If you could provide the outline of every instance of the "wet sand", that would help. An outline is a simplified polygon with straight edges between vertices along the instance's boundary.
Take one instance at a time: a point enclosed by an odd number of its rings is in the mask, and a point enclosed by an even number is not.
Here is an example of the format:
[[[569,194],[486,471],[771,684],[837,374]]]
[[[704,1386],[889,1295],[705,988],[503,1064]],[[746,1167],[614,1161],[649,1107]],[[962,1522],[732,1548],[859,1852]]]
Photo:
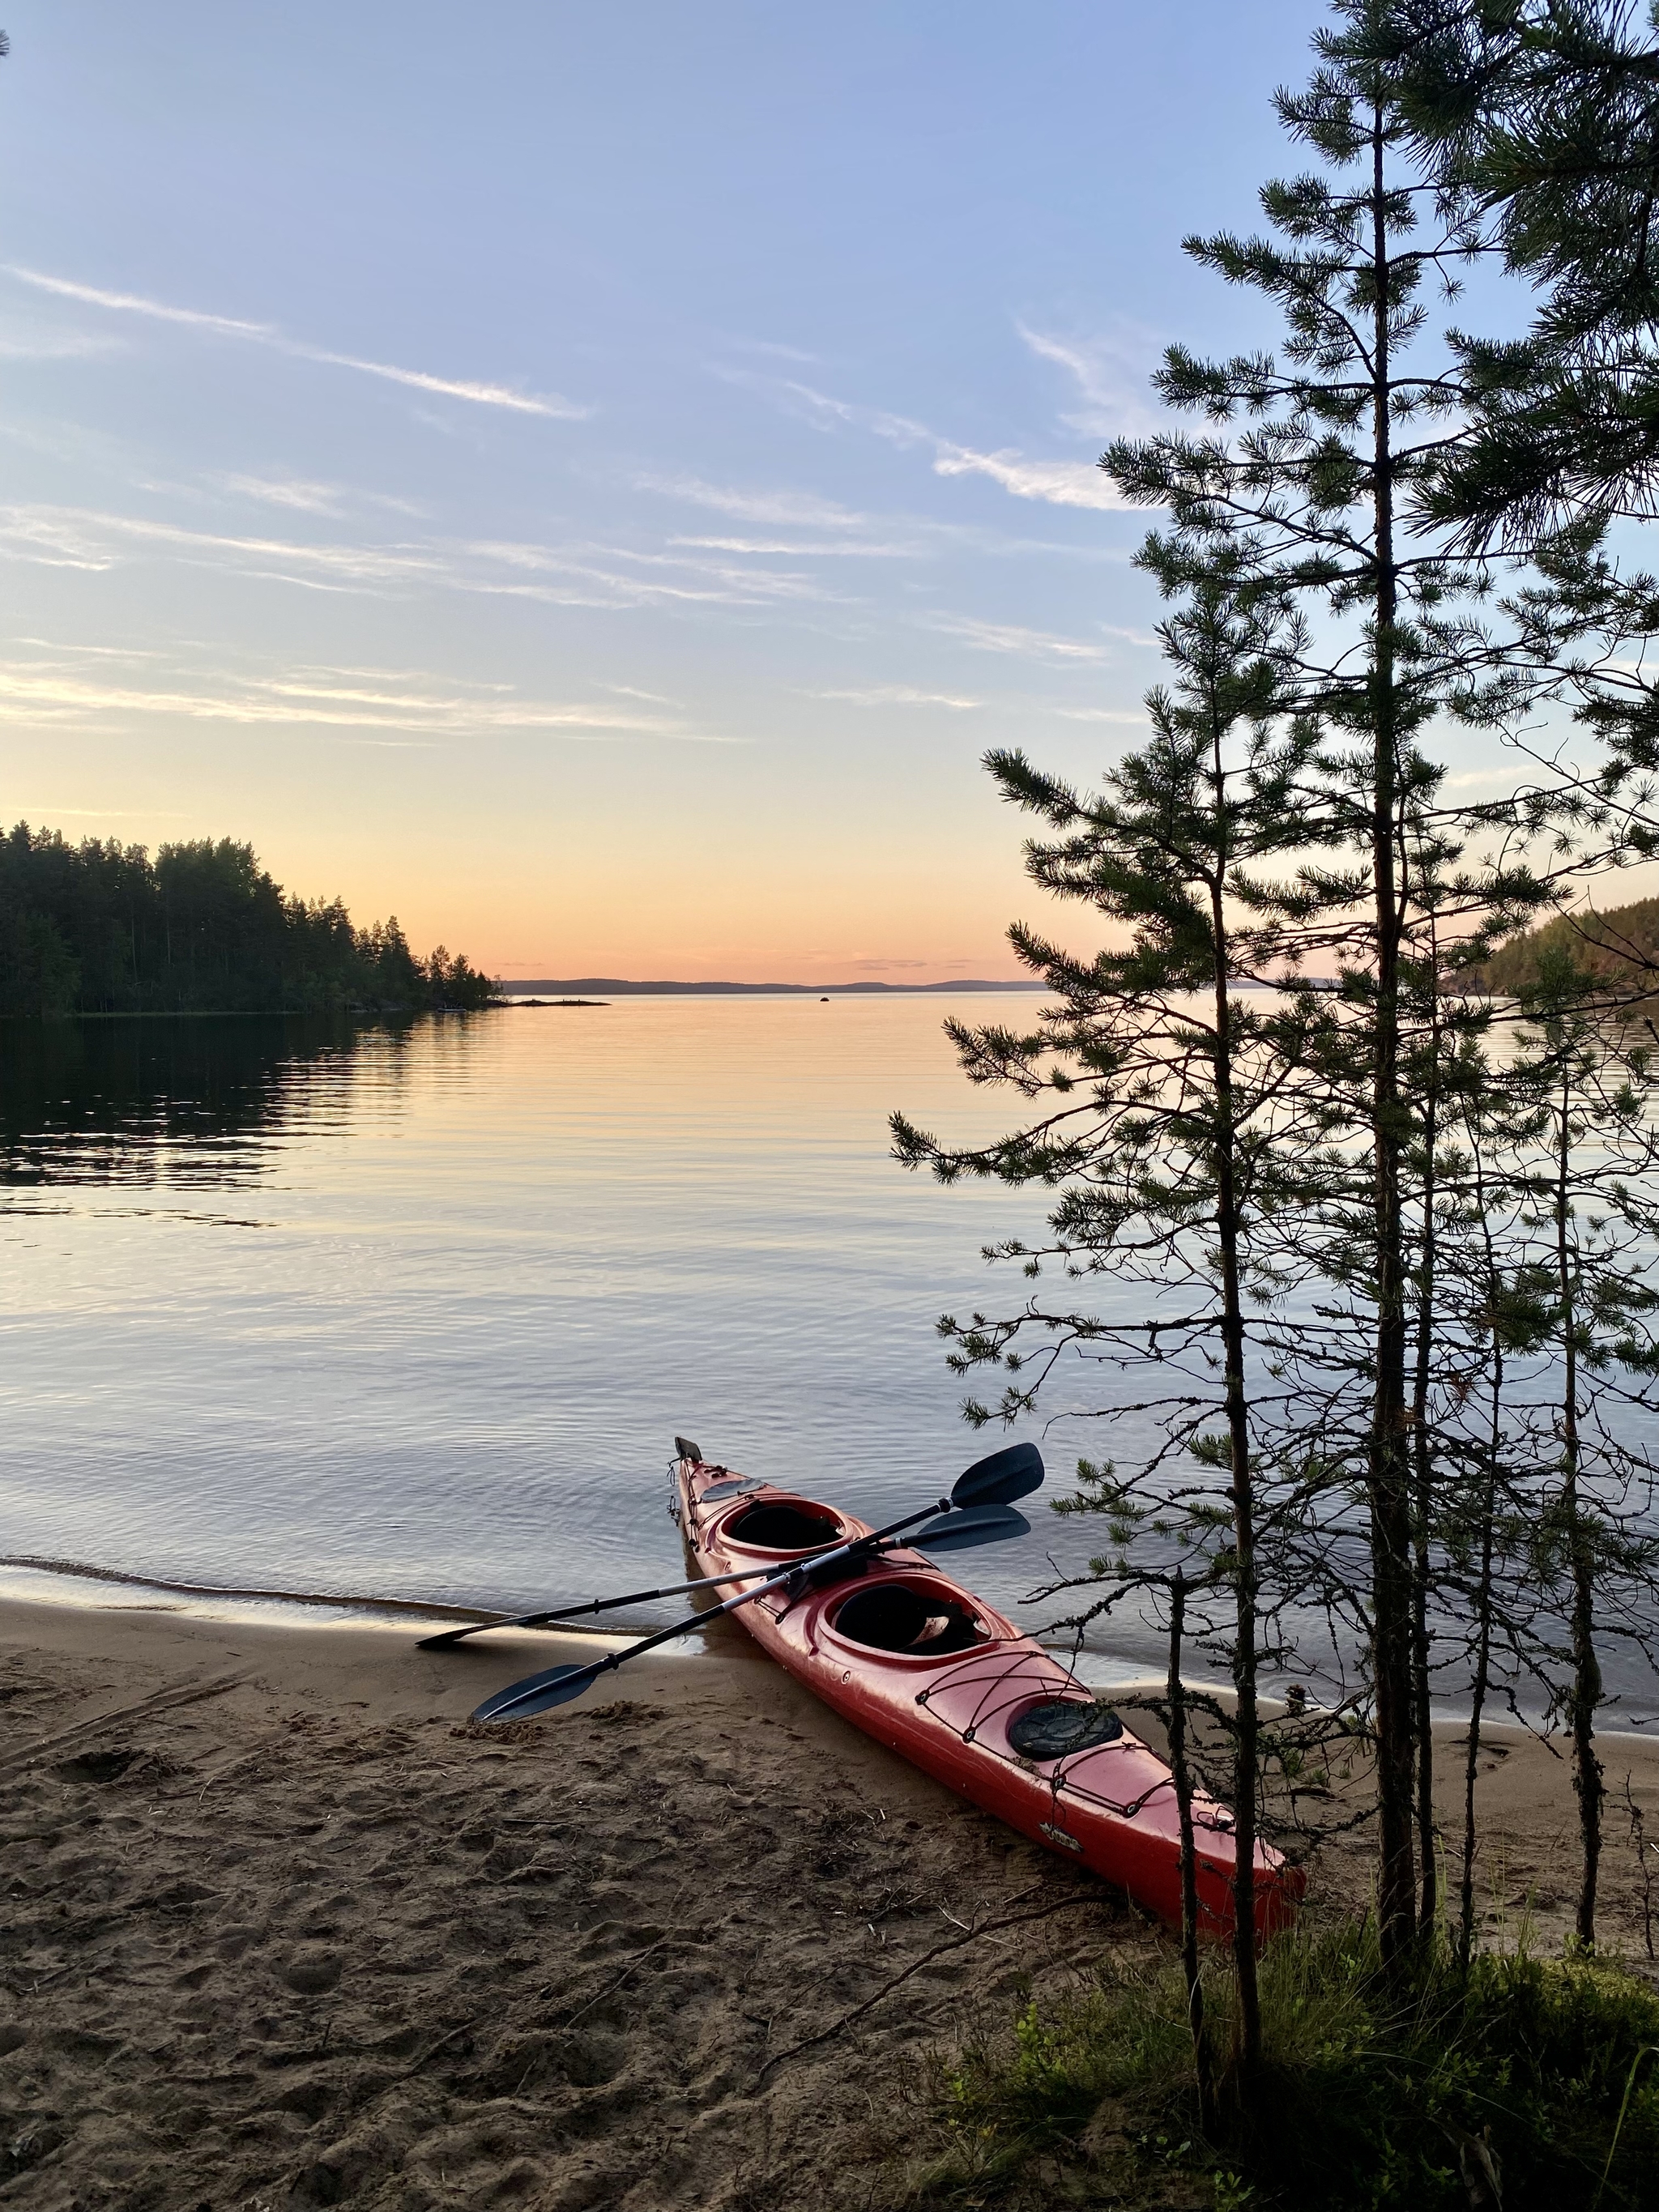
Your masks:
[[[0,1937],[0,2201],[49,2212],[245,2212],[348,2203],[368,2212],[521,2204],[539,2212],[787,2212],[888,2205],[933,2149],[919,2103],[928,2060],[982,2024],[1005,2027],[1025,1988],[1048,1997],[1087,1982],[1103,1957],[1155,1941],[1140,1916],[856,1735],[725,1627],[713,1655],[648,1661],[544,1721],[481,1731],[465,1717],[483,1694],[532,1668],[607,1648],[580,1638],[501,1635],[441,1656],[415,1652],[410,1626],[302,1626],[217,1620],[119,1597],[96,1606],[0,1603],[0,1830],[8,1908]],[[1542,1937],[1565,1921],[1573,1876],[1573,1803],[1565,1766],[1516,1730],[1497,1738],[1481,1787],[1492,1833],[1482,1906],[1511,1929],[1530,1894]],[[1606,1926],[1617,1948],[1642,1953],[1640,1894],[1620,1799],[1626,1772],[1659,1841],[1659,1744],[1610,1742]],[[1316,1878],[1327,1899],[1364,1893],[1364,1847],[1352,1846]]]

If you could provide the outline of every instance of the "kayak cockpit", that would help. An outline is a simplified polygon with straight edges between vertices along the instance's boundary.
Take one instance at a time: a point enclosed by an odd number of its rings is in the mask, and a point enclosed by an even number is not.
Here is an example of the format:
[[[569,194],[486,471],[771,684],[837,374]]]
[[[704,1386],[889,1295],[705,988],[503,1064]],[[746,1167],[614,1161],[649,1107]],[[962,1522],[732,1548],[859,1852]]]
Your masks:
[[[976,1617],[955,1592],[918,1577],[883,1576],[842,1599],[830,1616],[829,1626],[834,1635],[860,1648],[911,1660],[932,1660],[977,1649],[994,1640],[986,1624]]]
[[[771,1554],[802,1553],[845,1541],[849,1533],[842,1520],[831,1511],[808,1500],[773,1498],[744,1505],[724,1522],[720,1531],[720,1541]]]

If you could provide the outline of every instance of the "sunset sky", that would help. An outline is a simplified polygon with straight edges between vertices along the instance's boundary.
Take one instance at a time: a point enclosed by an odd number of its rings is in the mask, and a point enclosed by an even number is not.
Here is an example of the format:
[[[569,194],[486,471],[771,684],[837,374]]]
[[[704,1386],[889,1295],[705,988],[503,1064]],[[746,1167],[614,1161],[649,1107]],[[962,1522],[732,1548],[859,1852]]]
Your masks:
[[[493,0],[471,9],[380,0],[256,9],[212,0],[21,0],[0,76],[0,433],[4,455],[0,815],[130,842],[236,835],[294,890],[333,894],[504,974],[912,981],[1014,973],[1003,928],[1040,906],[1019,873],[1020,823],[993,799],[977,756],[1006,741],[1081,777],[1131,738],[1155,667],[1153,593],[1127,564],[1147,519],[1119,510],[1094,461],[1109,435],[1149,423],[1146,370],[1172,337],[1218,350],[1267,335],[1261,312],[1182,261],[1184,231],[1251,221],[1255,185],[1287,161],[1267,104],[1274,83],[1302,75],[1315,8],[1295,0],[1047,0],[738,4],[737,0]]]

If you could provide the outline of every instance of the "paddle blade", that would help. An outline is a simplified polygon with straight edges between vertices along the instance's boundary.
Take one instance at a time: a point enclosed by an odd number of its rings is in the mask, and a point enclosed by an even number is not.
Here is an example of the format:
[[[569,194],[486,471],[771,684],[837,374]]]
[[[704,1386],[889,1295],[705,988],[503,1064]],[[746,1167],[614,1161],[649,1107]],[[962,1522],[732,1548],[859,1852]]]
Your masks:
[[[486,1722],[532,1717],[580,1697],[602,1669],[601,1665],[556,1667],[519,1680],[484,1701],[471,1715],[473,1721]]]
[[[417,1640],[415,1648],[424,1650],[437,1650],[449,1649],[474,1634],[500,1624],[495,1621],[471,1623],[459,1628],[441,1632]]]
[[[1023,1514],[1010,1506],[994,1506],[960,1511],[942,1516],[905,1540],[906,1545],[927,1553],[959,1551],[1019,1537],[1030,1533],[1030,1523]]]
[[[1035,1444],[1027,1442],[1008,1447],[975,1463],[959,1476],[951,1492],[953,1504],[961,1507],[1008,1504],[1040,1488],[1045,1477],[1042,1455]]]

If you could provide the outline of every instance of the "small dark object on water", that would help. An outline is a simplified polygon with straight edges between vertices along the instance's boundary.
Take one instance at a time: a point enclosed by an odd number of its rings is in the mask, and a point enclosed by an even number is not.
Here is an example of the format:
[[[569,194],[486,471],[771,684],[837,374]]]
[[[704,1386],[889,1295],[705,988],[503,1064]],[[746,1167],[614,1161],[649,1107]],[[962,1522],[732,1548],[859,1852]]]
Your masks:
[[[830,999],[826,996],[820,999],[820,1003],[830,1003]]]
[[[508,1002],[519,1007],[544,1008],[552,1007],[607,1007],[611,1002],[575,998],[568,998],[550,1001],[536,998],[514,999]]]

